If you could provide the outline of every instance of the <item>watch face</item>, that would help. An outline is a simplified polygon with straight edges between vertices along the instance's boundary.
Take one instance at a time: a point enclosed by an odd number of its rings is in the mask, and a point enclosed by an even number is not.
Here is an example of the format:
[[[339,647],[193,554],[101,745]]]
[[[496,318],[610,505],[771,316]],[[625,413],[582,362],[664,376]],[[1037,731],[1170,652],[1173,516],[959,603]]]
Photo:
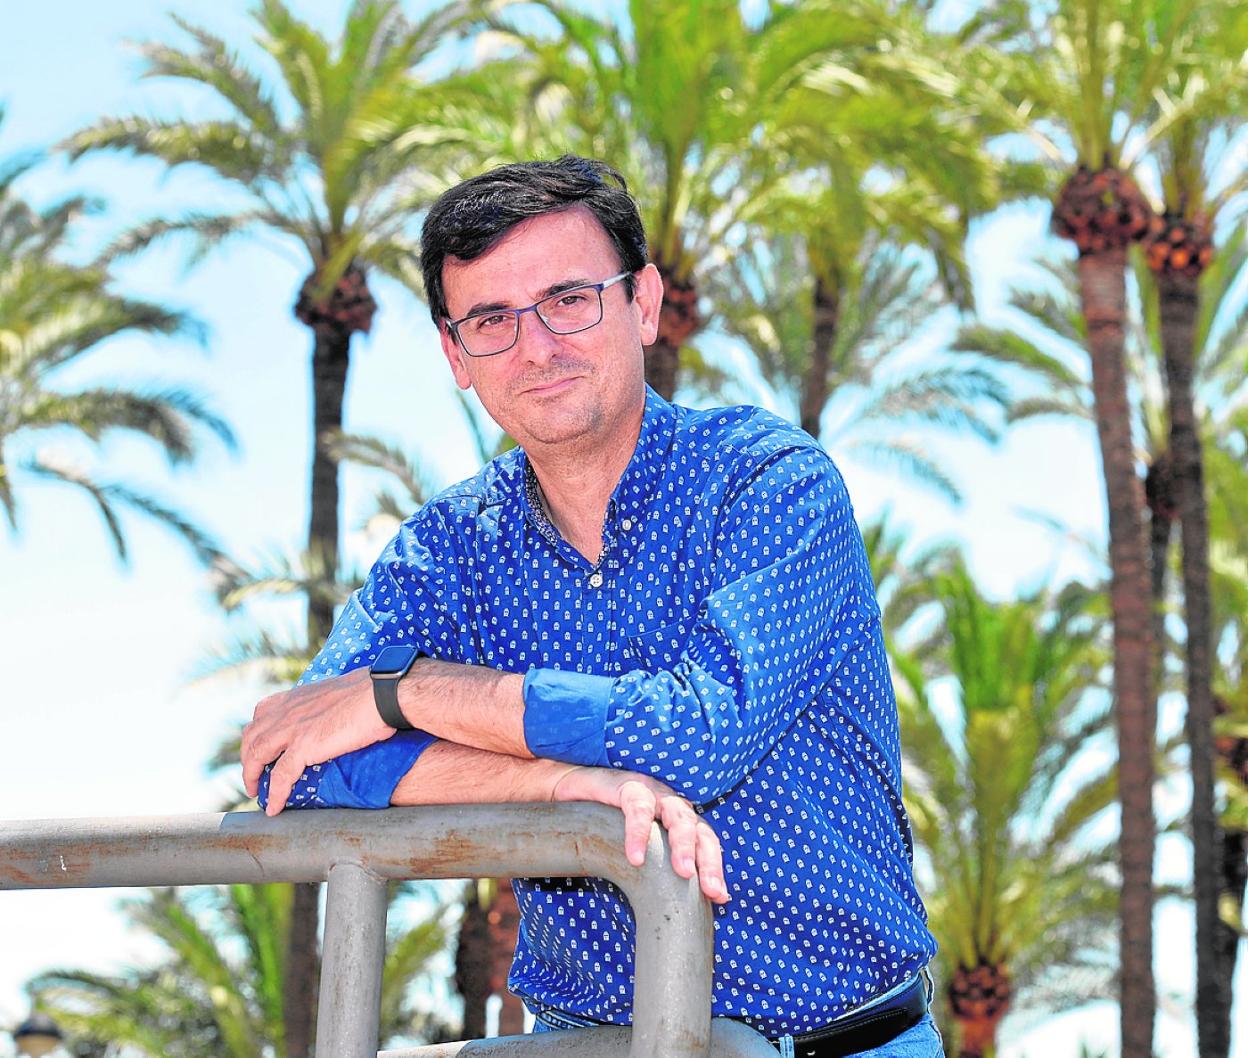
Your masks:
[[[399,675],[405,672],[418,652],[415,647],[403,645],[392,645],[382,649],[373,663],[370,670],[373,676],[383,677]]]

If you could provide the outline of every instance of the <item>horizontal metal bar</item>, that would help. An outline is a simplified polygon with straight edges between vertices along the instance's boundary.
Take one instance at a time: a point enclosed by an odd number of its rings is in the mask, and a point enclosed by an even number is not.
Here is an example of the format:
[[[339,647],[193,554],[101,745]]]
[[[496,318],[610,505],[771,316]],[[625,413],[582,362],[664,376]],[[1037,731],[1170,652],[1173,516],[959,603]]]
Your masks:
[[[568,1030],[524,1036],[515,1036],[381,1051],[377,1058],[514,1058],[629,1058],[633,1031],[624,1027],[602,1027]],[[710,1058],[776,1058],[776,1049],[762,1036],[742,1023],[718,1017],[712,1021]],[[664,1052],[668,1055],[680,1053],[674,1049]]]
[[[705,1058],[709,1051],[712,923],[710,908],[694,880],[680,879],[669,867],[666,839],[660,827],[653,827],[644,866],[635,869],[624,857],[621,813],[600,805],[471,805],[365,811],[338,810],[287,812],[271,819],[259,813],[114,819],[41,820],[0,823],[0,889],[321,881],[335,864],[354,864],[378,879],[598,876],[618,884],[633,907],[637,931],[631,1058]]]

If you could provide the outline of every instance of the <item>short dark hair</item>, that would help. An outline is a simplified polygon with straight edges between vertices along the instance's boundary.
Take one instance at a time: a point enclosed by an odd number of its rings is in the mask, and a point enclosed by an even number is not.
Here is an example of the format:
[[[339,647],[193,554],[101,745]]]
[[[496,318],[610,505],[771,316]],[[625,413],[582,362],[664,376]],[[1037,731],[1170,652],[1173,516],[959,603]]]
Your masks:
[[[441,195],[429,210],[421,233],[421,267],[427,302],[436,325],[449,316],[442,283],[442,270],[447,257],[471,261],[492,249],[513,227],[530,218],[584,205],[600,223],[616,249],[622,270],[637,272],[647,264],[646,238],[638,209],[621,174],[606,163],[567,154],[554,161],[535,161],[502,165],[456,185]],[[631,274],[625,283],[629,299],[633,298],[635,282]]]

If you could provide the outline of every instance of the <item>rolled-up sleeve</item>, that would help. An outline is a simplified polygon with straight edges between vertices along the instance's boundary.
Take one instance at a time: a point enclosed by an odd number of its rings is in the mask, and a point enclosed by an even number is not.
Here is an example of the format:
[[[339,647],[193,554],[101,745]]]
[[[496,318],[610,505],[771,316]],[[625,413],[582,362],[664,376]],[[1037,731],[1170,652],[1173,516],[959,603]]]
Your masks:
[[[579,764],[606,764],[658,777],[699,805],[724,797],[753,769],[829,681],[851,645],[874,628],[879,616],[866,556],[845,485],[831,460],[817,447],[788,448],[752,468],[722,514],[715,534],[712,589],[687,625],[657,631],[653,658],[672,657],[675,664],[649,665],[613,678],[552,670],[531,671],[525,684],[525,731],[533,753]]]

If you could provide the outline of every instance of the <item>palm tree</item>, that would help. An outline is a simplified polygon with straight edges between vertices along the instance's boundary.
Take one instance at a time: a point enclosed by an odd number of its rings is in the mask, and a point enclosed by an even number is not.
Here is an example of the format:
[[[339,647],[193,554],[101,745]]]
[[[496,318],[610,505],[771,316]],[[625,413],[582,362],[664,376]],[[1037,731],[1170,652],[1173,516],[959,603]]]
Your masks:
[[[192,42],[187,49],[156,42],[143,45],[147,77],[174,77],[205,88],[228,115],[217,120],[160,120],[138,115],[103,120],[69,138],[66,146],[74,158],[95,150],[126,150],[161,160],[169,166],[204,166],[244,194],[245,206],[148,221],[118,241],[116,252],[133,252],[175,233],[194,237],[201,255],[226,238],[266,230],[306,251],[308,271],[293,312],[312,331],[313,446],[307,550],[320,556],[326,569],[337,567],[339,528],[338,464],[323,439],[341,426],[353,334],[369,331],[376,307],[368,279],[372,268],[417,288],[416,252],[409,231],[414,211],[429,200],[431,190],[421,168],[443,142],[464,140],[463,132],[444,127],[428,134],[432,102],[411,69],[428,55],[463,12],[462,4],[444,5],[415,25],[404,17],[399,0],[352,0],[338,42],[331,42],[299,19],[279,0],[262,0],[255,13],[259,43],[278,74],[273,84],[247,67],[222,38],[179,19],[175,20]],[[317,886],[298,889],[287,996],[287,1042],[292,1058],[306,1058],[312,1041],[316,971]],[[329,633],[334,612],[322,599],[308,599],[308,640],[319,643]]]
[[[966,63],[975,84],[991,97],[1000,84],[1019,115],[1020,126],[1068,176],[1053,207],[1054,232],[1077,245],[1081,308],[1087,324],[1097,428],[1107,493],[1114,644],[1114,684],[1119,740],[1122,881],[1121,920],[1121,1040],[1124,1054],[1150,1055],[1156,1004],[1152,965],[1152,866],[1156,838],[1152,799],[1156,715],[1149,564],[1143,525],[1144,496],[1135,465],[1123,352],[1126,305],[1125,271],[1127,247],[1147,231],[1151,209],[1130,174],[1133,152],[1143,149],[1164,129],[1164,122],[1149,122],[1155,91],[1163,87],[1195,3],[1163,0],[1058,0],[1034,26],[1029,8],[1002,0],[973,15],[966,38],[983,46]]]
[[[1240,294],[1242,277],[1248,273],[1248,232],[1242,226],[1231,234],[1211,261],[1202,282],[1199,313],[1194,322],[1193,376],[1188,385],[1194,399],[1192,412],[1204,438],[1202,459],[1213,460],[1224,483],[1214,493],[1222,511],[1242,483],[1235,475],[1243,456],[1234,447],[1247,389],[1241,368],[1248,308]],[[1159,310],[1159,291],[1147,264],[1133,259],[1134,288],[1142,295],[1127,320],[1127,360],[1132,394],[1133,434],[1141,440],[1136,459],[1147,467],[1145,487],[1151,519],[1155,638],[1164,648],[1165,580],[1173,522],[1179,515],[1172,444],[1173,389],[1165,393],[1166,332]],[[1042,414],[1067,414],[1092,419],[1093,394],[1077,366],[1072,352],[1082,344],[1087,330],[1079,308],[1076,276],[1070,268],[1050,264],[1046,267],[1055,284],[1052,292],[1012,291],[1010,303],[1041,336],[1036,342],[1020,330],[975,325],[962,328],[955,347],[1032,371],[1041,381],[1045,396],[1017,401],[1010,414],[1015,420]],[[1214,906],[1230,898],[1238,908],[1244,902],[1242,835],[1228,830],[1201,886],[1211,885],[1215,892]],[[1215,1018],[1230,1010],[1229,983],[1235,964],[1239,933],[1219,921],[1210,945],[1218,964],[1213,980],[1224,993],[1222,1010],[1206,1010],[1201,1017]],[[1221,516],[1224,536],[1235,523],[1234,514]],[[1211,628],[1211,643],[1223,642],[1227,632]],[[1213,607],[1218,609],[1218,592],[1213,593]]]
[[[1005,407],[1005,387],[983,368],[951,364],[898,371],[892,368],[907,341],[917,333],[944,299],[942,288],[916,256],[878,237],[866,237],[858,246],[859,258],[841,262],[838,284],[830,289],[811,266],[804,240],[795,235],[756,240],[707,284],[719,329],[743,341],[753,352],[761,375],[774,397],[830,448],[904,471],[956,503],[961,497],[956,484],[913,438],[898,430],[899,423],[970,431],[987,440],[995,439],[996,427],[986,409]],[[839,303],[834,333],[818,335],[818,290],[834,289]],[[811,385],[811,364],[820,361],[818,385]],[[832,343],[816,358],[814,348],[827,339]],[[821,403],[811,422],[812,392]]]
[[[970,1058],[994,1052],[997,1027],[1008,1009],[1029,1000],[1051,1006],[1072,1006],[1108,989],[1113,974],[1105,951],[1111,947],[1118,888],[1113,870],[1113,843],[1101,841],[1087,829],[1115,801],[1116,769],[1092,766],[1093,756],[1083,753],[1112,723],[1107,695],[1100,694],[1108,661],[1097,594],[1075,583],[1051,595],[1036,593],[1000,605],[985,600],[960,564],[929,582],[930,595],[943,611],[938,652],[925,665],[895,650],[908,809],[921,854],[917,861],[934,934],[940,943],[946,1002],[958,1035],[957,1054]]]
[[[770,119],[767,138],[777,152],[794,160],[786,179],[769,197],[761,225],[769,233],[800,235],[811,276],[804,288],[812,301],[810,334],[791,355],[801,360],[799,425],[819,437],[821,415],[844,370],[836,345],[842,317],[880,249],[922,248],[934,261],[943,295],[962,311],[972,308],[973,295],[963,251],[969,220],[1023,194],[1041,194],[1048,185],[1042,166],[996,158],[984,146],[1009,123],[979,105],[949,71],[949,54],[959,42],[926,27],[927,6],[906,1],[886,5],[887,19],[871,46],[859,49],[852,66],[828,60],[790,89]]]
[[[530,146],[546,144],[607,158],[621,169],[639,200],[653,260],[664,278],[665,299],[657,340],[647,351],[647,381],[668,399],[677,389],[682,347],[706,325],[699,308],[699,277],[721,259],[739,225],[758,216],[781,173],[778,148],[768,138],[769,121],[793,86],[829,66],[848,70],[865,49],[874,48],[888,19],[883,8],[815,0],[798,5],[769,4],[757,25],[745,19],[739,0],[707,0],[698,4],[632,0],[618,23],[609,17],[597,18],[561,0],[527,0],[513,7],[538,9],[555,22],[556,37],[522,28],[519,20],[500,16],[487,21],[495,39],[517,45],[528,61],[527,83],[546,120],[532,127]]]
[[[27,448],[44,430],[54,437],[69,431],[95,444],[118,432],[148,439],[161,448],[172,466],[185,465],[196,456],[201,429],[215,435],[228,446],[234,445],[230,429],[197,395],[180,388],[141,390],[113,386],[67,389],[58,386],[58,373],[96,353],[109,338],[131,334],[199,336],[200,328],[185,314],[116,293],[104,264],[72,265],[64,259],[75,221],[96,205],[80,196],[38,211],[16,194],[14,184],[33,165],[33,159],[18,159],[0,167],[0,503],[14,532],[19,524],[17,485],[25,478],[49,479],[84,491],[97,507],[120,559],[129,557],[119,509],[129,507],[164,524],[185,539],[202,562],[213,563],[220,553],[207,535],[184,516],[157,499],[124,483],[100,480],[93,471],[54,455],[37,451],[15,466],[10,459],[14,447]]]
[[[291,886],[271,884],[204,887],[196,891],[154,890],[125,906],[131,924],[158,939],[169,954],[154,967],[111,975],[65,969],[46,972],[31,984],[38,1004],[78,1041],[94,1041],[153,1058],[188,1058],[210,1054],[233,1058],[286,1058],[289,1052],[284,1037],[283,990],[292,902]],[[443,949],[445,938],[441,915],[436,910],[413,928],[390,939],[383,973],[381,1034],[383,1041],[398,1035],[444,1036],[444,1025],[413,1003],[411,984],[429,971],[429,961]]]
[[[1167,388],[1170,431],[1168,451],[1181,536],[1187,690],[1187,731],[1193,787],[1191,817],[1195,889],[1197,991],[1196,1014],[1201,1058],[1225,1058],[1230,1046],[1231,976],[1226,953],[1236,951],[1238,936],[1231,936],[1219,918],[1222,853],[1215,808],[1213,731],[1214,707],[1213,689],[1214,651],[1210,591],[1208,514],[1201,440],[1193,391],[1201,280],[1214,255],[1213,230],[1221,215],[1248,190],[1248,177],[1242,169],[1228,180],[1217,180],[1218,161],[1230,159],[1212,146],[1221,140],[1235,141],[1240,116],[1248,106],[1248,92],[1237,69],[1248,55],[1248,22],[1223,5],[1202,5],[1188,32],[1180,61],[1167,79],[1165,99],[1173,117],[1158,144],[1164,202],[1145,243],[1147,261],[1155,276]]]

